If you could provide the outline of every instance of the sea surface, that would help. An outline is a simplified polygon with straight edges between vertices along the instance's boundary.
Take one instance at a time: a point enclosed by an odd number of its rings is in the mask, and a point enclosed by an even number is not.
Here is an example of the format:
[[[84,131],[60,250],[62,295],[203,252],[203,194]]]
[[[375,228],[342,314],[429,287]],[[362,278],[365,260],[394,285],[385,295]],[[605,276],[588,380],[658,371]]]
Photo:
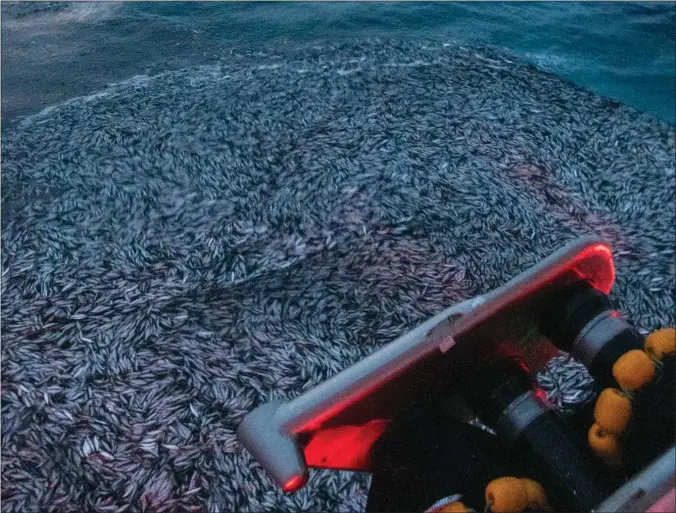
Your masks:
[[[408,3],[372,2],[253,2],[249,3],[181,2],[2,2],[2,89],[3,123],[73,97],[96,92],[109,83],[135,76],[212,62],[233,51],[268,48],[279,45],[309,45],[377,38],[458,42],[462,44],[489,44],[504,48],[513,55],[603,95],[673,123],[675,114],[675,36],[676,12],[675,3],[591,2],[412,2]]]

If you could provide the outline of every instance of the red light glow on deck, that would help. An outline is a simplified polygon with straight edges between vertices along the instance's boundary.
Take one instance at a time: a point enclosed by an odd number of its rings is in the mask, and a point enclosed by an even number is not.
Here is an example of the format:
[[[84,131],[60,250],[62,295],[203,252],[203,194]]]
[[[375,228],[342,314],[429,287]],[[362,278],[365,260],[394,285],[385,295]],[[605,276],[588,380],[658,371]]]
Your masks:
[[[304,485],[306,480],[304,476],[294,476],[285,483],[282,488],[285,493],[291,493],[296,491],[300,489]]]
[[[314,467],[348,470],[368,470],[370,462],[370,455],[371,447],[383,433],[389,421],[379,419],[370,421],[365,424],[358,426],[349,425],[320,430],[315,433],[305,448],[305,456],[307,464]]]
[[[538,388],[534,391],[534,395],[540,400],[546,403],[549,403],[548,396],[547,398],[547,394],[544,389]]]

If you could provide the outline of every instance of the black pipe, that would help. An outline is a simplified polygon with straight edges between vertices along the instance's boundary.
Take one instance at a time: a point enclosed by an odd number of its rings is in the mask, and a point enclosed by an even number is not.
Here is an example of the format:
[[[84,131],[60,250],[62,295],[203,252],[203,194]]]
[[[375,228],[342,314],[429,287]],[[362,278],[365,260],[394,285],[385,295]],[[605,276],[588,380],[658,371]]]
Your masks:
[[[596,381],[603,387],[620,388],[612,374],[612,366],[622,355],[631,350],[644,348],[644,338],[613,309],[608,297],[585,282],[581,281],[553,295],[545,306],[540,322],[540,329],[552,342],[556,347],[571,354],[586,366]]]
[[[598,462],[583,441],[573,435],[563,419],[551,407],[533,387],[526,366],[517,356],[506,356],[489,365],[478,380],[468,390],[470,399],[483,422],[495,429],[498,435],[508,442],[515,457],[523,459],[532,477],[543,485],[553,506],[557,509],[568,511],[588,511],[594,508],[612,493],[616,485],[599,477]]]
[[[584,364],[600,387],[621,388],[612,375],[612,367],[623,354],[634,349],[643,350],[645,338],[613,309],[607,296],[594,288],[586,282],[581,281],[555,294],[545,307],[540,322],[540,329],[559,349],[569,352]],[[625,438],[625,464],[629,472],[637,471],[673,444],[676,438],[676,395],[674,388],[674,357],[665,358],[662,369],[656,373],[654,381],[636,392],[630,429]]]

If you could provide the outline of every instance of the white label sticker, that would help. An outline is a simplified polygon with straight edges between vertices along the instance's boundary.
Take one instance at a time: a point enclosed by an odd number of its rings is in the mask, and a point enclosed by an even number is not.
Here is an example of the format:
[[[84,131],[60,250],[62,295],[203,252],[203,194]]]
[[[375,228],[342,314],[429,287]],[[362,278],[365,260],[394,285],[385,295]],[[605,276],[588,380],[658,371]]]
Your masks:
[[[473,300],[471,304],[471,308],[474,309],[484,303],[485,303],[485,299],[481,296],[478,296]]]

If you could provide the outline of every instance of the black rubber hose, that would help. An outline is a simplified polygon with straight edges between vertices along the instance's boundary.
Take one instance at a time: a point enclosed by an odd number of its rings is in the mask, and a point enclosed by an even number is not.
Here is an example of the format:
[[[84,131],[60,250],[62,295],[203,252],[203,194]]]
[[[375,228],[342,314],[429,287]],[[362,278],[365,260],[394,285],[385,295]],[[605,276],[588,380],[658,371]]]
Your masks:
[[[511,356],[499,360],[488,366],[477,381],[469,389],[470,400],[485,423],[493,427],[499,435],[509,442],[514,457],[521,458],[529,470],[529,475],[541,483],[547,492],[551,503],[557,509],[568,511],[587,511],[593,509],[612,493],[618,484],[599,477],[597,460],[583,441],[573,434],[561,417],[534,391],[525,365],[516,357]]]
[[[553,295],[546,304],[539,322],[540,329],[552,342],[557,348],[570,353],[577,359],[587,366],[590,373],[601,387],[619,387],[612,373],[612,368],[617,359],[630,350],[643,348],[644,338],[613,309],[607,296],[594,288],[586,282],[580,281]]]

